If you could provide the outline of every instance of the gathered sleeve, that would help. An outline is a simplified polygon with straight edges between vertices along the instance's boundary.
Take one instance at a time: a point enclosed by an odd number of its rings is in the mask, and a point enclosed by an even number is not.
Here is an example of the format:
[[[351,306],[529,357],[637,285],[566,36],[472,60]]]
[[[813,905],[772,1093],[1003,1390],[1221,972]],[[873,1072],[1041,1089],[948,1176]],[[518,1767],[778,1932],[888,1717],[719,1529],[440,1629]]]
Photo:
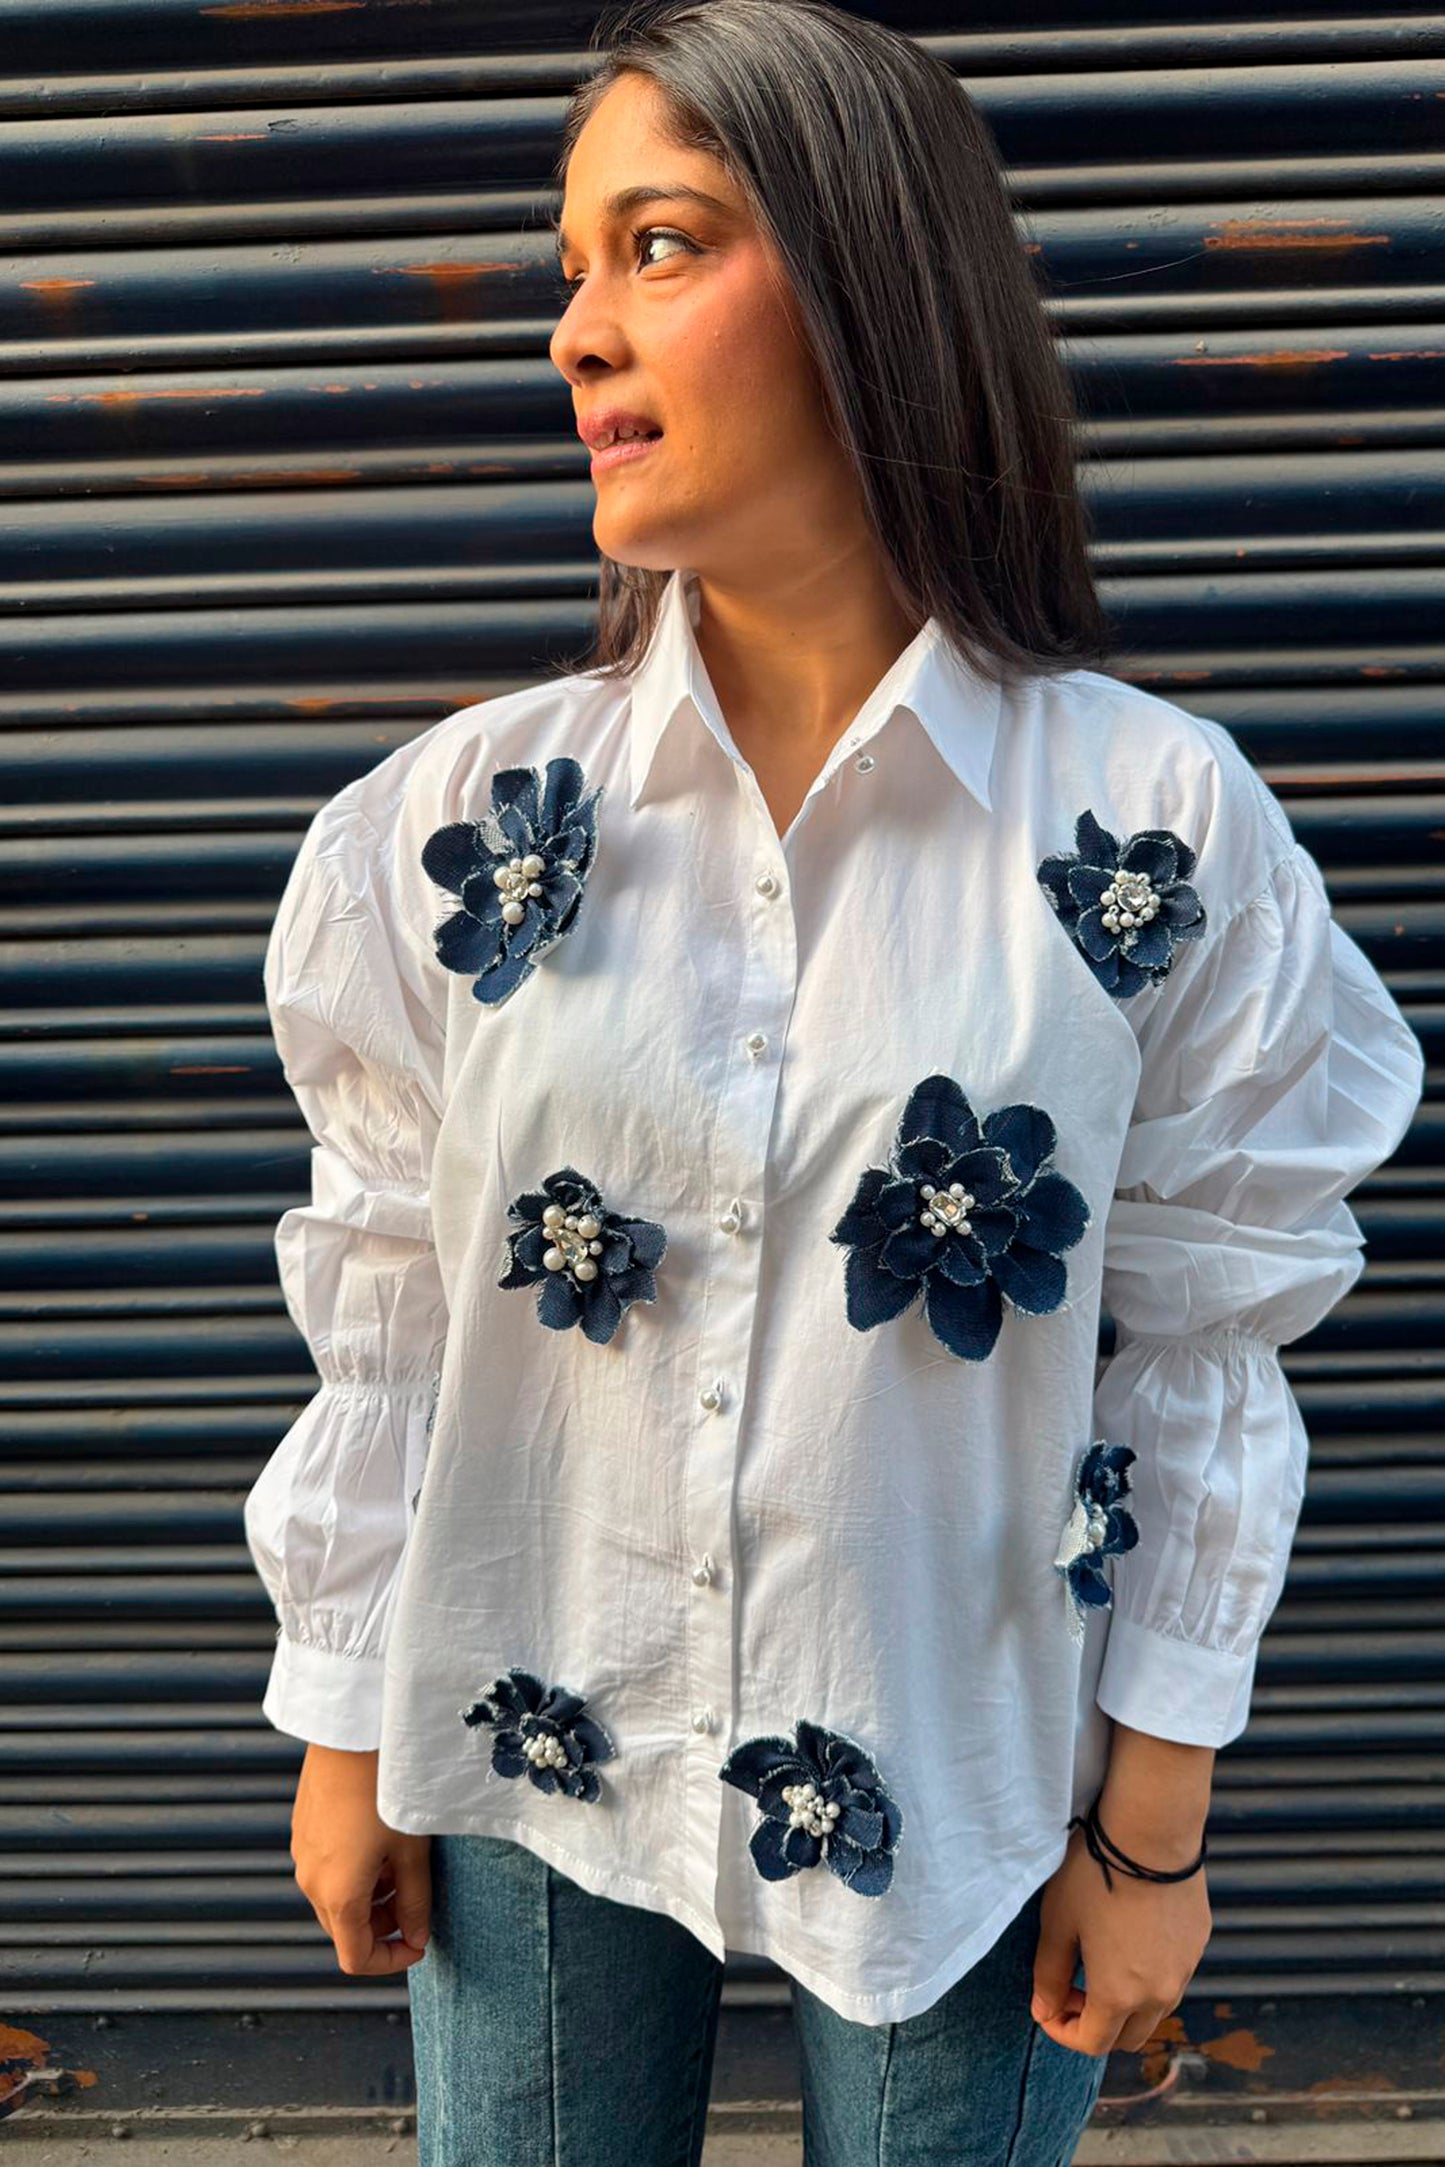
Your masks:
[[[448,1325],[429,1212],[430,1166],[442,1108],[445,1011],[409,920],[394,811],[399,788],[379,769],[321,809],[291,870],[268,944],[263,980],[283,1069],[313,1138],[310,1201],[283,1213],[274,1241],[286,1306],[310,1350],[321,1387],[277,1446],[244,1501],[246,1541],[280,1623],[263,1712],[277,1729],[318,1744],[360,1750],[378,1746],[386,1628],[425,1458],[433,1391]]]
[[[1276,861],[1264,885],[1161,985],[1156,1007],[1139,1024],[1142,1072],[1104,1239],[1102,1301],[1117,1326],[1116,1348],[1095,1385],[1095,1435],[1134,1449],[1128,1475],[1138,1543],[1114,1557],[1109,1627],[1095,1699],[1112,1718],[1158,1737],[1220,1748],[1246,1728],[1259,1639],[1281,1593],[1306,1483],[1308,1437],[1277,1350],[1317,1326],[1363,1272],[1363,1239],[1345,1196],[1397,1149],[1420,1098],[1424,1061],[1419,1043],[1363,952],[1334,918],[1319,867],[1298,841]]]

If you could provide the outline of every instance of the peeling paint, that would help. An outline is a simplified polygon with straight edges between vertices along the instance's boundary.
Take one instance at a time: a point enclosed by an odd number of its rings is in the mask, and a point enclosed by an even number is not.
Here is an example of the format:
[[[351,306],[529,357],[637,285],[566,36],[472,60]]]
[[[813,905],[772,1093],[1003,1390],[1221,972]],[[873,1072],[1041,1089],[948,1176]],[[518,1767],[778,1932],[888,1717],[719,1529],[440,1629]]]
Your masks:
[[[1235,2070],[1257,2073],[1277,2050],[1262,2041],[1256,2032],[1240,2028],[1211,2040],[1199,2041],[1197,2050],[1210,2061]]]
[[[1173,365],[1182,367],[1243,368],[1257,369],[1276,368],[1296,369],[1349,359],[1349,351],[1345,349],[1286,349],[1273,352],[1230,356],[1178,356]]]
[[[1322,219],[1276,222],[1241,220],[1224,221],[1213,232],[1207,231],[1203,237],[1205,250],[1288,250],[1301,249],[1339,251],[1391,245],[1392,237],[1389,233],[1363,234],[1351,231],[1339,220]],[[1318,233],[1306,232],[1305,228],[1315,226],[1335,229]]]

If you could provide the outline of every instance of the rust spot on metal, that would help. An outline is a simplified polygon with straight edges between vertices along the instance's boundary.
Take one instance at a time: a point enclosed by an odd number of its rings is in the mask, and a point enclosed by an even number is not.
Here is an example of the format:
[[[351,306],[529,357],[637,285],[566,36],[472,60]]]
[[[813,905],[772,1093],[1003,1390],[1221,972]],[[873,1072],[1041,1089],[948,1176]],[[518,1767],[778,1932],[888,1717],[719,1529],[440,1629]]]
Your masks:
[[[358,11],[366,4],[366,0],[229,0],[229,4],[215,5],[198,9],[200,15],[231,19],[263,19],[268,17]]]
[[[1257,2072],[1276,2050],[1263,2042],[1255,2032],[1241,2028],[1213,2039],[1198,2042],[1198,2051],[1212,2062],[1235,2070]]]
[[[135,1212],[130,1215],[133,1223],[148,1223],[149,1217],[148,1212]]]
[[[46,298],[63,299],[76,290],[94,286],[97,282],[93,279],[53,277],[20,282],[22,290],[33,291]]]
[[[1367,360],[1386,361],[1445,360],[1445,348],[1390,351],[1372,351],[1366,355]]]
[[[321,696],[291,698],[285,704],[297,712],[312,714],[323,714],[330,711],[334,703],[330,698]]]
[[[257,132],[225,134],[217,133],[200,135],[194,139],[198,142],[231,143],[246,141],[260,141],[269,140],[266,130]]]
[[[1360,675],[1369,678],[1403,678],[1409,674],[1403,665],[1362,665]]]
[[[88,403],[127,408],[151,401],[238,398],[257,398],[266,396],[264,387],[219,387],[197,388],[185,387],[148,389],[124,386],[81,394],[60,393],[47,395],[48,403]]]
[[[1174,365],[1219,368],[1241,367],[1254,369],[1277,368],[1296,369],[1319,366],[1332,361],[1348,359],[1348,350],[1322,349],[1285,349],[1269,353],[1229,356],[1178,357]]]
[[[173,1076],[201,1076],[251,1073],[249,1064],[200,1064],[174,1065],[167,1071]]]
[[[502,263],[461,264],[439,262],[423,264],[379,267],[374,275],[391,275],[426,278],[444,286],[466,281],[491,273],[510,270],[515,267]]]
[[[1290,250],[1301,249],[1338,251],[1390,245],[1392,237],[1388,233],[1364,234],[1352,231],[1341,220],[1321,219],[1271,222],[1244,220],[1225,220],[1216,232],[1204,235],[1204,249],[1252,250]],[[1314,227],[1333,229],[1321,232],[1305,231]]]
[[[347,482],[360,479],[360,469],[334,469],[252,470],[237,472],[227,478],[234,483],[255,486],[289,485],[293,483],[328,484]]]

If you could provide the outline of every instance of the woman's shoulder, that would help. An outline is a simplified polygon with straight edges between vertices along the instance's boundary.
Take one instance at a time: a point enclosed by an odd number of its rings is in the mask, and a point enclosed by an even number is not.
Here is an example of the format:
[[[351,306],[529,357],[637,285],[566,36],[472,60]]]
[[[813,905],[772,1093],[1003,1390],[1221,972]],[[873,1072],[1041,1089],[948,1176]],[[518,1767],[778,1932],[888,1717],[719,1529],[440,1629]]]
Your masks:
[[[401,839],[404,831],[420,830],[423,838],[439,825],[474,815],[475,804],[489,802],[487,784],[495,769],[536,764],[539,747],[549,742],[554,724],[573,734],[588,712],[600,713],[613,687],[595,677],[571,672],[468,703],[428,725],[346,784],[320,807],[312,823],[320,835],[368,828],[376,838]]]
[[[1085,811],[1121,843],[1142,830],[1171,834],[1185,842],[1219,897],[1241,905],[1260,892],[1282,861],[1300,847],[1283,805],[1225,724],[1158,693],[1098,670],[1077,669],[1039,682],[1039,714],[1046,750],[1036,769],[1047,777],[1045,818],[1052,830],[1071,827]]]

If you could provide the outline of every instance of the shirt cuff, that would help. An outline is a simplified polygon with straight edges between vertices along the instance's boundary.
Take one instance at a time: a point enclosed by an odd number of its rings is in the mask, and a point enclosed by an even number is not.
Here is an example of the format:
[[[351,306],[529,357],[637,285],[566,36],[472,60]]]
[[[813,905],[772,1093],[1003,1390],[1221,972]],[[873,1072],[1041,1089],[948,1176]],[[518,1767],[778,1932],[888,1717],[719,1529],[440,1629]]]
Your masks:
[[[1241,1655],[1204,1646],[1143,1626],[1120,1614],[1113,1614],[1095,1692],[1096,1702],[1109,1716],[1139,1731],[1180,1743],[1222,1747],[1241,1734],[1248,1722],[1257,1648]]]
[[[384,1657],[347,1656],[288,1639],[283,1633],[278,1639],[261,1711],[276,1729],[310,1743],[347,1750],[376,1750],[380,1744]]]

